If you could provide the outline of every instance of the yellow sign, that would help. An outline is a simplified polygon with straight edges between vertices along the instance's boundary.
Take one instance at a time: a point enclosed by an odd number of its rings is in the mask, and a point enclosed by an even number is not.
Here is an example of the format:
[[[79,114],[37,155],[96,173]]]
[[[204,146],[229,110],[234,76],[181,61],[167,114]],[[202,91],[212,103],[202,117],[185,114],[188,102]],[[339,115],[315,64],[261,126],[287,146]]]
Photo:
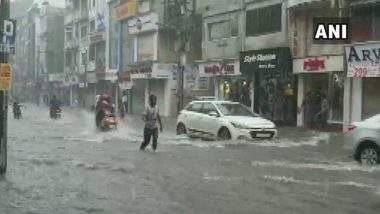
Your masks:
[[[115,8],[117,20],[120,21],[128,18],[133,17],[137,15],[137,0],[130,0],[116,7]]]
[[[10,64],[0,64],[0,91],[6,91],[11,89],[12,77],[12,69]]]

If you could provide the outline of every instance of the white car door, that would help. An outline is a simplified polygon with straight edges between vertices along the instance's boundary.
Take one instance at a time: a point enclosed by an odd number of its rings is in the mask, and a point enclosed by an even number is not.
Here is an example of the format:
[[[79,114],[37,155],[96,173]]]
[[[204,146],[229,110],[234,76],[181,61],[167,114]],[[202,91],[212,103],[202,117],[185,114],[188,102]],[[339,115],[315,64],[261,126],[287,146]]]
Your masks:
[[[186,125],[190,135],[199,135],[200,129],[199,125],[199,121],[202,116],[201,109],[202,111],[203,103],[193,103],[186,109],[185,121],[185,125]]]
[[[203,135],[208,138],[215,138],[217,135],[218,130],[220,125],[219,126],[219,114],[217,110],[213,104],[211,103],[204,103],[202,110],[202,116],[198,122],[199,126],[202,130],[203,131]],[[218,113],[217,114],[218,116],[212,116],[208,115],[212,112]]]

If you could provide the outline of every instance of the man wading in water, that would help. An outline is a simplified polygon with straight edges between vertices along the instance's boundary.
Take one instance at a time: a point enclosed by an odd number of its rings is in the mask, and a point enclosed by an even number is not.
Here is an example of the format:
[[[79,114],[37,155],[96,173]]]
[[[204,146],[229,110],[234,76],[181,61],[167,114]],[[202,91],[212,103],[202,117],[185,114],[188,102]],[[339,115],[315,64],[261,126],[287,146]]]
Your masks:
[[[152,135],[153,137],[153,142],[152,147],[155,152],[157,148],[158,131],[157,122],[159,123],[160,127],[160,132],[164,131],[163,130],[160,116],[159,112],[159,108],[157,106],[157,97],[154,95],[150,95],[149,100],[149,106],[145,107],[143,114],[143,121],[145,122],[144,135],[144,139],[141,145],[140,150],[145,150],[145,148],[149,145]]]

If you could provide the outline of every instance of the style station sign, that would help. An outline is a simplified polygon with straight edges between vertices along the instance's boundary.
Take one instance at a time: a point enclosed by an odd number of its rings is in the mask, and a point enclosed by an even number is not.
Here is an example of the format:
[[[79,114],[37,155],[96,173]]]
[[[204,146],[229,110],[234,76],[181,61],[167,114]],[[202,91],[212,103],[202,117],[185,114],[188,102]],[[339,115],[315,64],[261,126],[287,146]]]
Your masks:
[[[293,62],[293,70],[295,74],[304,73],[323,73],[330,72],[343,71],[344,69],[344,57],[342,56],[321,56],[317,57],[314,57],[298,59],[294,59]]]
[[[363,44],[348,46],[345,48],[347,67],[347,77],[380,77],[380,43],[366,43],[368,44]]]
[[[252,76],[259,72],[273,72],[280,73],[289,71],[291,66],[290,61],[291,63],[290,48],[288,47],[279,47],[281,48],[276,48],[256,50],[246,51],[240,53],[240,61],[241,71],[244,75],[248,76]]]
[[[239,61],[234,61],[236,62],[228,63],[209,63],[201,64],[199,65],[199,69],[200,77],[204,77],[221,76],[230,76],[241,75],[240,70],[240,66]]]

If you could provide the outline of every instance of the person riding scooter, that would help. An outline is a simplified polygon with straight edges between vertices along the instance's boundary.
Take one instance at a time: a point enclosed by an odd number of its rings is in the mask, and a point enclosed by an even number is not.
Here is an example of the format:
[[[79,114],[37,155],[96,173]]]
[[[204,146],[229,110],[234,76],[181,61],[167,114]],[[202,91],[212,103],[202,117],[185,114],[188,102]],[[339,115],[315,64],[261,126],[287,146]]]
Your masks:
[[[99,126],[103,120],[107,115],[107,113],[111,113],[109,114],[114,115],[115,111],[114,107],[111,103],[111,98],[109,95],[105,94],[101,96],[99,101],[96,107],[97,111],[96,116],[96,125]]]
[[[57,99],[55,95],[52,98],[51,102],[50,100],[50,117],[52,118],[56,116],[56,111],[59,110],[60,110],[61,102]]]

